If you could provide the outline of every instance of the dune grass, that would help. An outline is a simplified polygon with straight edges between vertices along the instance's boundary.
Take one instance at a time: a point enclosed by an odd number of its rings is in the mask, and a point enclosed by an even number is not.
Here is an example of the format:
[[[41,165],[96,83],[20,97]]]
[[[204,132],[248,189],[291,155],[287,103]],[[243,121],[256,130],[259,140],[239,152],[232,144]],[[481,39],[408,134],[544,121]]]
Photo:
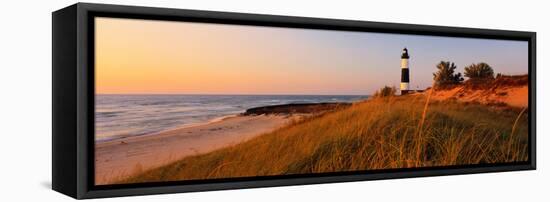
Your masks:
[[[520,109],[498,106],[490,106],[473,103],[461,103],[453,101],[432,101],[427,104],[425,95],[410,95],[401,97],[378,98],[355,104],[351,107],[308,118],[234,146],[195,156],[188,157],[163,167],[143,172],[117,183],[130,183],[205,179],[292,174],[334,172],[379,169],[420,167],[525,161],[528,157],[528,115]]]

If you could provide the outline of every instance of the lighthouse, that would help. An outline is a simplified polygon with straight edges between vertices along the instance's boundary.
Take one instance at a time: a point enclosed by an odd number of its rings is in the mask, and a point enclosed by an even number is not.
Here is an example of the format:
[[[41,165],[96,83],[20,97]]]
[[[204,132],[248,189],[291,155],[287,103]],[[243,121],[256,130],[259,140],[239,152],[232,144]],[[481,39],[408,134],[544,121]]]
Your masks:
[[[405,95],[409,93],[410,92],[409,85],[409,57],[407,48],[404,48],[401,57],[401,81],[400,85],[401,95]]]

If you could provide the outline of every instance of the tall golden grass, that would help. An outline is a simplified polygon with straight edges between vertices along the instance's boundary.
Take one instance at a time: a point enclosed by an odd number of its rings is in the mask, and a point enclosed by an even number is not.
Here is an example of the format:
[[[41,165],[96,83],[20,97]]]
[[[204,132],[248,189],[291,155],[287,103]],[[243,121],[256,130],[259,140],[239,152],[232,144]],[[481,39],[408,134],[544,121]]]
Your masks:
[[[424,95],[409,95],[399,97],[377,98],[355,104],[348,108],[323,114],[292,123],[273,132],[262,135],[243,143],[208,153],[185,158],[163,167],[143,172],[117,183],[130,183],[239,177],[331,172],[399,168],[421,167],[526,161],[528,157],[528,119],[521,109],[496,107],[472,103],[461,103],[453,101],[431,101]]]

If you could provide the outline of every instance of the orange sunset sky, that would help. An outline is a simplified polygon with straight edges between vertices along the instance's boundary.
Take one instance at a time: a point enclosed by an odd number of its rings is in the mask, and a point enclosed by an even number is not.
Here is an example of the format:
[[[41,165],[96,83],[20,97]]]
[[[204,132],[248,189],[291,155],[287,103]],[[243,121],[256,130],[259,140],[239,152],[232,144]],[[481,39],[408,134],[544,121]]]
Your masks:
[[[461,70],[465,66],[475,62],[485,61],[494,67],[496,73],[518,74],[527,72],[527,43],[511,41],[389,34],[335,31],[216,24],[109,18],[97,17],[95,21],[95,55],[96,93],[101,94],[350,94],[370,94],[384,85],[399,86],[400,74],[400,54],[403,47],[409,48],[411,56],[411,87],[426,88],[431,82],[436,63],[442,60],[452,60]]]

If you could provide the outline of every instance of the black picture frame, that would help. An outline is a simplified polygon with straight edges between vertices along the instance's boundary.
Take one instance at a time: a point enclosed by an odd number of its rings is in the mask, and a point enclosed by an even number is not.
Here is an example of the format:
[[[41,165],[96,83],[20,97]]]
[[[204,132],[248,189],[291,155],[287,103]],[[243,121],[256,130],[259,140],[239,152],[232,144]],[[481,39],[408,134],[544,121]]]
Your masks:
[[[52,134],[52,189],[77,199],[122,196],[187,192],[213,190],[312,184],[432,176],[527,170],[536,170],[536,32],[530,32],[481,29],[374,22],[251,14],[143,7],[80,3],[53,12],[52,17],[52,89],[52,107],[53,111]],[[411,168],[352,172],[278,176],[253,177],[211,180],[200,180],[188,181],[94,186],[94,46],[94,17],[109,17],[231,24],[315,29],[394,33],[421,35],[516,40],[528,42],[529,110],[529,160],[525,162],[420,168]]]

